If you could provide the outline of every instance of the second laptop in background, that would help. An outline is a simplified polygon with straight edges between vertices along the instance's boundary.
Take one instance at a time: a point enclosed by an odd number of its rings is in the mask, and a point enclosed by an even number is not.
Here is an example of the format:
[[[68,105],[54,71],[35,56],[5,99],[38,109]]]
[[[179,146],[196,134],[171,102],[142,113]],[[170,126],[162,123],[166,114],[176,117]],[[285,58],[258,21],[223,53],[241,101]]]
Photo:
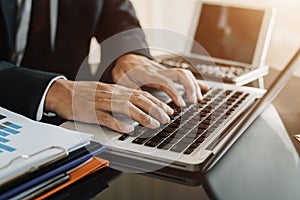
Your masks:
[[[180,55],[168,55],[157,58],[160,63],[170,67],[188,68],[197,75],[207,78],[216,78],[222,81],[239,85],[244,85],[265,75],[268,73],[268,66],[265,65],[265,61],[275,16],[275,11],[270,8],[264,8],[218,3],[204,2],[202,1],[197,4],[195,17],[191,27],[190,35],[195,42],[189,44],[185,44],[185,51]]]

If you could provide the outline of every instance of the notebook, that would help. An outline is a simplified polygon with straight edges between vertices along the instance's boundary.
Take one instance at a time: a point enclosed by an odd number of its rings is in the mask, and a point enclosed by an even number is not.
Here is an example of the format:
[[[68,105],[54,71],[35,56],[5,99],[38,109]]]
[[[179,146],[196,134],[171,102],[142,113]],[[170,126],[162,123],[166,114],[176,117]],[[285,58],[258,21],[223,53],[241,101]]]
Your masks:
[[[223,152],[231,146],[237,138],[236,135],[241,135],[243,131],[254,119],[246,112],[258,104],[256,102],[267,104],[269,103],[271,97],[275,97],[280,90],[286,83],[290,76],[295,63],[300,53],[300,49],[273,84],[270,90],[265,95],[265,90],[241,86],[240,87],[229,84],[223,84],[215,82],[207,82],[211,89],[204,95],[204,99],[199,103],[195,104],[191,104],[181,109],[175,107],[175,112],[169,124],[163,125],[158,129],[154,130],[138,126],[132,134],[128,135],[124,135],[101,126],[69,121],[61,126],[71,129],[75,129],[93,134],[93,140],[107,146],[107,153],[112,156],[117,156],[136,160],[137,162],[125,163],[119,163],[125,167],[130,167],[139,172],[154,171],[165,166],[188,171],[200,171],[204,164],[221,151]],[[149,164],[138,168],[139,160]],[[245,126],[239,124],[241,119]],[[112,160],[108,156],[104,159]],[[241,131],[234,129],[238,127]],[[261,102],[261,97],[264,97]]]
[[[180,55],[165,55],[156,59],[161,63],[167,66],[172,67],[187,68],[193,71],[196,75],[207,76],[214,78],[220,79],[220,81],[232,83],[239,85],[243,85],[261,77],[268,73],[268,66],[265,65],[265,59],[270,39],[275,16],[275,9],[223,3],[216,3],[201,1],[196,6],[194,21],[191,25],[189,36],[196,42],[186,42],[184,52]]]

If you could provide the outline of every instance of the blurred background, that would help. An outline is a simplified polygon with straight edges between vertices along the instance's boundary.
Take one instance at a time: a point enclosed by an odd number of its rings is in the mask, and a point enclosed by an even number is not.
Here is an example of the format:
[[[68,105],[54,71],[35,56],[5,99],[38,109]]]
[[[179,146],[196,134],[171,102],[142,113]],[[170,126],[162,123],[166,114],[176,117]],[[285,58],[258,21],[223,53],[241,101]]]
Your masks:
[[[282,69],[296,50],[300,45],[300,0],[253,0],[249,1],[243,0],[218,0],[218,2],[234,3],[235,4],[275,8],[276,14],[275,22],[266,61],[269,66],[278,69]],[[192,21],[194,13],[194,9],[198,0],[131,0],[136,10],[136,12],[140,20],[143,27],[160,28],[164,28],[173,30],[188,36],[189,32],[190,24]],[[295,75],[300,76],[300,67],[296,70]]]

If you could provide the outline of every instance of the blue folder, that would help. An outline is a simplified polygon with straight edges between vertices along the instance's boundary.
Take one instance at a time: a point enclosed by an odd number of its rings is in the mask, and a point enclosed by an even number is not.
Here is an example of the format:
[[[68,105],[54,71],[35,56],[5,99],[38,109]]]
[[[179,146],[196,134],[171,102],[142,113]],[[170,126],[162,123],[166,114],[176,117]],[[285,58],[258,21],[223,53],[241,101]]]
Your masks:
[[[41,175],[21,184],[1,194],[0,195],[0,200],[9,198],[14,196],[34,186],[35,185],[47,180],[52,177],[56,176],[60,174],[63,174],[72,169],[73,169],[81,164],[82,164],[92,158],[93,156],[98,154],[106,150],[106,147],[102,146],[100,148],[96,149],[91,152],[73,160],[60,166]]]

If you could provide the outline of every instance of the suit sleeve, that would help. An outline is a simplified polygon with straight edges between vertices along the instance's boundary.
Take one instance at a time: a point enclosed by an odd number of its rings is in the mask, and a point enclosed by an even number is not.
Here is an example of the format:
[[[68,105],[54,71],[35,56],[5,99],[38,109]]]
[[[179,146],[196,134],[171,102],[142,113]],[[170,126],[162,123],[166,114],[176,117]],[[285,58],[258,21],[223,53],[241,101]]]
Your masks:
[[[47,87],[51,80],[59,75],[54,73],[44,72],[15,66],[11,64],[6,62],[0,61],[0,91],[1,95],[0,102],[0,106],[8,109],[12,111],[28,117],[35,120],[37,115],[38,108],[43,95]]]
[[[114,61],[118,59],[121,56],[129,53],[133,53],[146,56],[147,58],[153,59],[148,49],[148,45],[145,39],[145,35],[136,16],[134,9],[130,1],[126,0],[104,0],[102,11],[97,24],[95,33],[96,37],[101,44],[101,64],[100,68],[102,76],[101,80],[107,82],[112,82],[111,71],[114,65]]]

